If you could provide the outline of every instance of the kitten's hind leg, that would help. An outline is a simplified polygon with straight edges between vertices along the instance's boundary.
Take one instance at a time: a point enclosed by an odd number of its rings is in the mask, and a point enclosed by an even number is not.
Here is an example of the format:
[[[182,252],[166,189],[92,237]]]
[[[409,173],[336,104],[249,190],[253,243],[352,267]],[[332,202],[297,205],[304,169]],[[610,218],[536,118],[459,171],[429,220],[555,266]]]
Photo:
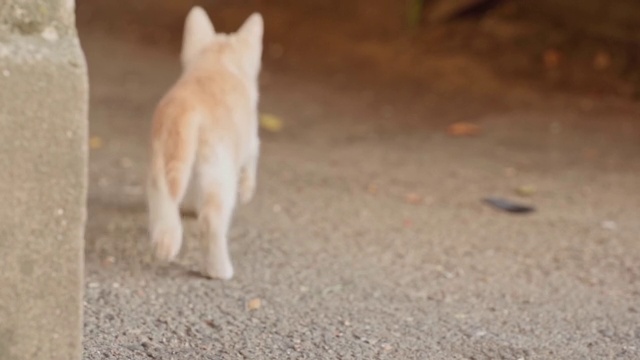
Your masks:
[[[223,151],[218,151],[215,157],[199,164],[199,180],[201,199],[199,211],[199,219],[202,241],[205,249],[204,254],[204,273],[209,277],[227,280],[233,277],[233,268],[229,252],[228,239],[228,234],[237,197],[237,177],[235,168],[232,162],[231,156]]]

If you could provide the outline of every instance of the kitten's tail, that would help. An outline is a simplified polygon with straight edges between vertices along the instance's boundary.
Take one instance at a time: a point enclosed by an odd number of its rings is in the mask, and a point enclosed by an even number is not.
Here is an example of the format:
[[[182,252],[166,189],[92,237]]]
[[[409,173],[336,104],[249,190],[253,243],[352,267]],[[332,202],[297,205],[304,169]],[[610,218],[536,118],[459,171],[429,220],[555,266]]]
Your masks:
[[[168,261],[173,259],[179,253],[182,242],[183,232],[180,214],[179,205],[185,194],[191,175],[198,143],[198,131],[199,123],[197,113],[177,111],[169,107],[164,111],[158,111],[154,123],[151,166],[148,179],[147,190],[149,213],[149,229],[152,243],[155,247],[156,255],[159,259]]]

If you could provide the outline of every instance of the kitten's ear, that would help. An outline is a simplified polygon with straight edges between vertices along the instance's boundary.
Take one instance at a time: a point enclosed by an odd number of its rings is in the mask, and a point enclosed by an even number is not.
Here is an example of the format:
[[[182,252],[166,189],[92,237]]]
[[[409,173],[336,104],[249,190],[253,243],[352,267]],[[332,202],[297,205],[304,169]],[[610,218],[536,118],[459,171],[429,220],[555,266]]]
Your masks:
[[[264,23],[262,16],[258,13],[253,13],[243,24],[236,34],[244,45],[245,52],[244,61],[246,63],[247,69],[250,73],[257,76],[260,70],[263,42]]]
[[[184,67],[196,57],[201,50],[213,40],[215,33],[213,25],[210,19],[204,9],[198,6],[194,6],[190,11],[186,18],[184,29],[183,40],[181,54],[181,60],[183,67]]]
[[[262,44],[262,41],[264,29],[264,22],[260,13],[254,13],[250,15],[238,31],[237,33],[242,37],[249,40],[250,42]]]

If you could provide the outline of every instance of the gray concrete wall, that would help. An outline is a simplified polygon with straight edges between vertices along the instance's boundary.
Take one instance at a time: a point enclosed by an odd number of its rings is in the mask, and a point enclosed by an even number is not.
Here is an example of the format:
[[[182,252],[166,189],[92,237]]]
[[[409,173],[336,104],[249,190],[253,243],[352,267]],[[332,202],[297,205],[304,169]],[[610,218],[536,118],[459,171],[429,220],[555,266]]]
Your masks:
[[[88,89],[86,64],[76,33],[74,19],[74,0],[1,0],[0,8],[0,360],[42,359],[61,360],[80,359],[82,347],[83,239],[86,214],[87,166]]]

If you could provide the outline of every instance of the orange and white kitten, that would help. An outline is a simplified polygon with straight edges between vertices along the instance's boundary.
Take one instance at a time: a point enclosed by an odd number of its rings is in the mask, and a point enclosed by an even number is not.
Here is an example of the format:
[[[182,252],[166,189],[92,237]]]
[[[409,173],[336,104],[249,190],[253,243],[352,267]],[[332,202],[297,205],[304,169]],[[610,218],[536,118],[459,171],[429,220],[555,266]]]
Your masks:
[[[147,188],[151,240],[158,258],[167,261],[175,258],[181,248],[183,233],[179,207],[194,209],[197,213],[204,247],[204,274],[212,278],[229,279],[234,275],[228,247],[228,233],[238,195],[242,203],[249,202],[255,193],[257,165],[259,154],[258,119],[258,78],[261,66],[263,19],[259,13],[252,14],[235,34],[216,33],[206,12],[201,7],[193,7],[186,19],[181,55],[183,71],[181,77],[158,104],[153,119],[151,161]]]

